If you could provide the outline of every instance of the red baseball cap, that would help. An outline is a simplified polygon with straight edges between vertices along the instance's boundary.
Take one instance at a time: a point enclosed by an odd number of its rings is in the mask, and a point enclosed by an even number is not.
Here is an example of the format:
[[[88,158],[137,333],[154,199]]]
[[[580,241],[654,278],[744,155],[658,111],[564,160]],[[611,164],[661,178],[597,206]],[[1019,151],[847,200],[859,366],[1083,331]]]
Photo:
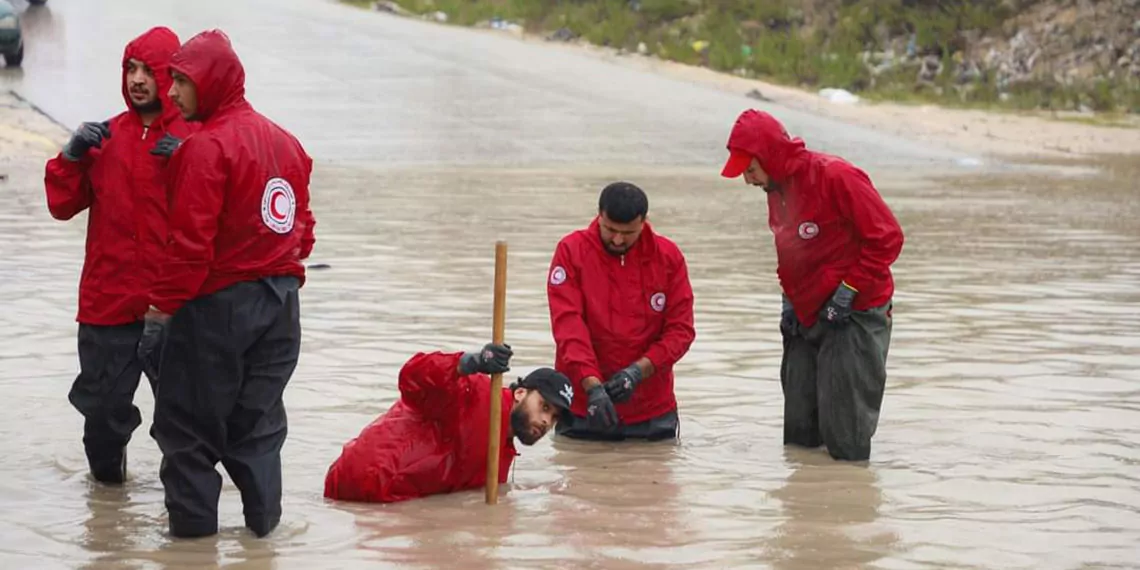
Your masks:
[[[728,178],[735,178],[741,176],[750,166],[754,157],[746,152],[734,149],[730,149],[730,155],[722,170],[722,176]]]

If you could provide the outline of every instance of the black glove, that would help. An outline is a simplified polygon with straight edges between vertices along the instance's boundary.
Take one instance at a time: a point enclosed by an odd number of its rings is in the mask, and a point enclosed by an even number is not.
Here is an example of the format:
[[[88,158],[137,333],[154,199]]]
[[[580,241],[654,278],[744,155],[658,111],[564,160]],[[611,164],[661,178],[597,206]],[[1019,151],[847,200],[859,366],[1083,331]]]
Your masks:
[[[610,380],[604,383],[605,390],[613,402],[620,403],[628,401],[632,395],[634,390],[642,380],[642,372],[639,366],[635,363],[620,371],[611,377]]]
[[[70,140],[63,148],[63,156],[72,162],[80,160],[92,147],[101,148],[102,141],[111,137],[108,122],[84,122],[75,132]]]
[[[183,140],[169,133],[160,139],[150,151],[150,154],[169,158],[180,145],[182,144]]]
[[[487,374],[502,373],[509,371],[509,361],[513,354],[511,347],[505,344],[500,345],[489,343],[479,352],[464,353],[460,361],[460,371],[462,375],[469,375],[478,372]]]
[[[852,312],[852,304],[857,291],[844,282],[836,290],[832,297],[821,312],[820,316],[821,320],[833,325],[842,325],[846,323]]]
[[[619,419],[610,397],[603,384],[599,384],[588,390],[587,418],[589,427],[595,430],[609,430],[618,424]]]
[[[780,325],[781,334],[785,337],[791,337],[799,334],[799,322],[792,305],[786,296],[782,296],[782,309]]]
[[[144,372],[152,382],[157,382],[159,367],[161,360],[162,349],[165,339],[166,324],[169,317],[161,317],[157,318],[147,317],[144,321],[144,329],[137,348],[137,354]]]

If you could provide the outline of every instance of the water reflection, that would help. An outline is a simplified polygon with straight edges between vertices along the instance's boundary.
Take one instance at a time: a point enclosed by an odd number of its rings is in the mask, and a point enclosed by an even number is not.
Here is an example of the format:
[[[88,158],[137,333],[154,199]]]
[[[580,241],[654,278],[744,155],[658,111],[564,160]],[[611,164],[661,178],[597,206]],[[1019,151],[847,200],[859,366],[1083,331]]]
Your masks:
[[[668,568],[699,553],[688,552],[690,532],[681,497],[681,486],[674,473],[674,467],[681,462],[679,442],[666,441],[649,443],[638,441],[616,442],[594,442],[555,437],[552,443],[551,467],[561,475],[560,481],[550,489],[551,501],[548,526],[542,534],[557,537],[556,549],[566,550],[558,559],[576,561],[581,564],[609,568]]]
[[[790,448],[785,449],[785,461],[792,470],[783,485],[771,492],[771,497],[779,501],[781,522],[766,545],[766,562],[780,570],[800,570],[824,568],[864,568],[889,555],[899,540],[890,532],[875,526],[883,500],[875,467],[857,464],[838,463],[831,460],[824,451]]]

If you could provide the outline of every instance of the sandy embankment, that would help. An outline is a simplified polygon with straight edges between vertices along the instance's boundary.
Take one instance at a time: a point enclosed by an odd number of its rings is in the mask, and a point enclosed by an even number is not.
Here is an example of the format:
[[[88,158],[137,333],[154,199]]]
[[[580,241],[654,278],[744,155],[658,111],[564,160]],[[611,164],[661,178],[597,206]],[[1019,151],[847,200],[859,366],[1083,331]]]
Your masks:
[[[792,108],[834,118],[849,123],[898,134],[907,138],[938,143],[962,151],[1009,158],[1083,158],[1095,155],[1140,154],[1140,117],[1130,116],[1123,120],[1130,126],[1101,126],[1025,114],[947,108],[931,105],[910,105],[898,103],[873,103],[862,101],[853,104],[833,103],[816,93],[715,72],[705,68],[684,65],[636,55],[621,55],[592,47],[582,47],[586,51],[621,64],[665,74],[681,80],[700,82],[741,94],[757,90],[773,102]],[[767,103],[756,101],[757,108],[761,108]]]
[[[953,109],[930,105],[860,102],[852,104],[834,103],[813,92],[740,77],[711,70],[591,45],[584,42],[549,42],[541,36],[522,33],[517,28],[512,31],[481,29],[485,33],[508,35],[520,40],[546,43],[555,49],[572,50],[631,68],[655,72],[684,81],[700,83],[743,95],[757,90],[767,99],[784,106],[899,135],[916,140],[941,144],[956,150],[1002,158],[1029,159],[1082,159],[1097,155],[1125,155],[1140,154],[1140,117],[1130,116],[1122,120],[1127,126],[1101,126],[1038,115],[976,110]],[[765,108],[769,103],[756,99],[755,108]],[[1079,117],[1068,113],[1069,118]]]
[[[37,185],[42,187],[45,162],[57,153],[69,136],[69,132],[26,102],[7,91],[0,91],[0,185]]]

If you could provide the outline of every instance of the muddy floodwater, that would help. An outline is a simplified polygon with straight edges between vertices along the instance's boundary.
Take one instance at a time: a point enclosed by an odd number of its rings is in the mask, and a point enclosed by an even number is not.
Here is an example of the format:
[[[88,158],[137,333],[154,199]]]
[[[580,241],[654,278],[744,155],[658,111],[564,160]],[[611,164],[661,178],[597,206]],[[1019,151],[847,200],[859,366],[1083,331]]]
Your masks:
[[[3,195],[4,308],[0,381],[8,402],[0,423],[0,540],[5,568],[358,567],[550,568],[733,567],[766,568],[1032,568],[1135,567],[1140,543],[1140,291],[1137,207],[1117,180],[884,181],[883,190],[907,232],[907,246],[897,266],[896,321],[882,421],[870,464],[836,465],[821,451],[786,451],[780,444],[778,295],[762,197],[740,185],[724,185],[703,172],[623,172],[650,190],[651,215],[661,231],[679,241],[689,259],[697,302],[697,340],[678,370],[683,434],[678,444],[591,444],[548,439],[523,450],[499,505],[487,508],[479,491],[385,506],[332,504],[321,498],[323,474],[342,444],[395,399],[399,364],[419,349],[475,347],[490,335],[493,242],[505,238],[510,245],[507,338],[515,348],[519,373],[553,360],[544,296],[546,264],[557,237],[589,220],[599,187],[618,172],[380,171],[328,168],[320,172],[320,251],[303,295],[304,339],[302,360],[287,395],[291,435],[285,450],[285,521],[269,540],[255,541],[243,530],[238,492],[228,483],[222,498],[222,533],[214,539],[176,543],[166,539],[157,450],[143,431],[130,446],[132,481],[123,489],[104,489],[88,482],[79,436],[81,424],[64,397],[75,363],[71,316],[81,241],[80,228],[45,222],[32,188]],[[146,389],[139,391],[145,416],[153,409]]]
[[[838,464],[821,451],[781,447],[779,292],[763,194],[718,176],[724,138],[736,112],[755,102],[590,62],[468,32],[358,12],[317,0],[155,2],[53,0],[31,20],[38,43],[21,72],[0,72],[5,84],[67,126],[121,108],[115,65],[126,39],[155,23],[173,23],[182,36],[212,24],[227,27],[250,68],[251,99],[307,142],[317,162],[313,191],[318,240],[302,297],[303,355],[285,397],[291,426],[284,452],[284,519],[271,537],[255,540],[243,527],[239,494],[226,477],[219,536],[187,542],[167,538],[157,447],[147,434],[154,402],[144,382],[137,394],[145,421],[129,447],[129,483],[120,489],[90,483],[80,439],[82,422],[65,397],[77,370],[74,314],[84,235],[83,218],[64,224],[50,219],[43,201],[42,156],[2,156],[8,178],[0,186],[0,569],[614,568],[952,568],[1052,569],[1140,568],[1140,166],[1128,156],[1093,165],[1098,171],[1049,170],[948,173],[961,157],[788,112],[789,128],[816,147],[843,153],[868,166],[905,230],[907,244],[894,268],[897,284],[886,396],[870,463]],[[696,301],[697,340],[676,369],[682,422],[679,442],[605,445],[546,438],[519,456],[497,506],[487,507],[479,490],[383,506],[334,503],[322,499],[324,474],[343,444],[395,400],[397,369],[417,351],[474,349],[490,339],[495,240],[509,242],[506,338],[515,350],[514,375],[554,361],[544,282],[553,247],[561,235],[590,223],[601,187],[621,178],[646,188],[654,227],[678,243],[688,260]],[[288,30],[295,42],[277,46],[269,29]]]

